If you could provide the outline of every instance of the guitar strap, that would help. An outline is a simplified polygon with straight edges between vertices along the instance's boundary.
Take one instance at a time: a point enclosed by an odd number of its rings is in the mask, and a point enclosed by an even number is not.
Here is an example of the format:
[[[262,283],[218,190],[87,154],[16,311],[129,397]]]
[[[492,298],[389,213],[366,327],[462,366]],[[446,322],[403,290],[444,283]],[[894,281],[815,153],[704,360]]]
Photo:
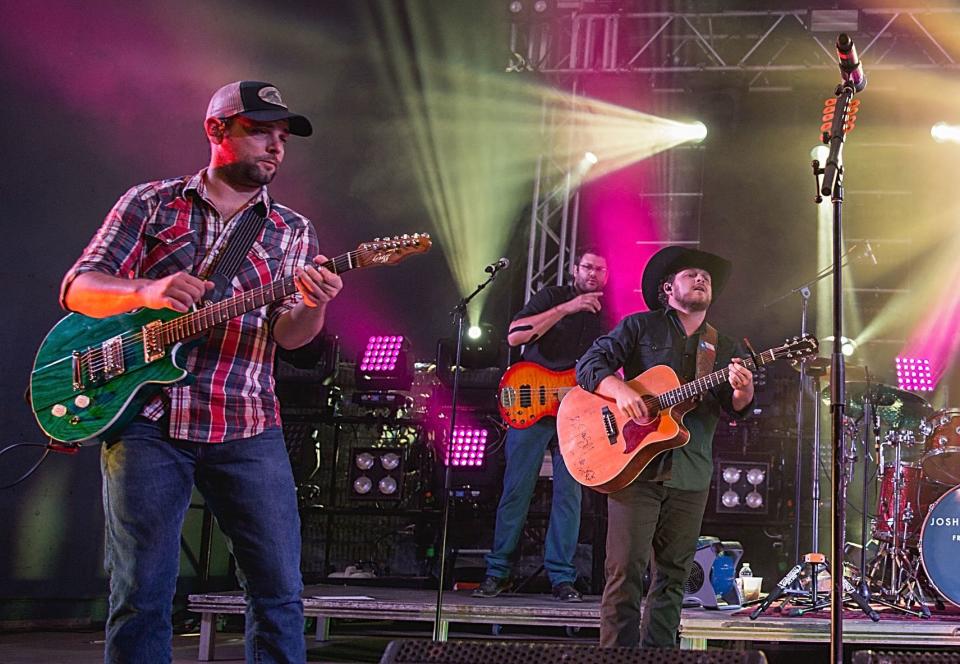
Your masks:
[[[227,292],[231,281],[250,249],[254,241],[258,237],[266,219],[259,211],[262,206],[258,204],[251,206],[243,212],[233,231],[220,251],[214,262],[212,269],[208,268],[209,276],[204,278],[214,282],[214,288],[206,299],[211,302],[219,301]]]
[[[716,329],[708,323],[705,323],[705,330],[702,334],[698,346],[696,360],[696,378],[700,378],[713,372],[716,359],[716,351],[718,343],[718,333]]]

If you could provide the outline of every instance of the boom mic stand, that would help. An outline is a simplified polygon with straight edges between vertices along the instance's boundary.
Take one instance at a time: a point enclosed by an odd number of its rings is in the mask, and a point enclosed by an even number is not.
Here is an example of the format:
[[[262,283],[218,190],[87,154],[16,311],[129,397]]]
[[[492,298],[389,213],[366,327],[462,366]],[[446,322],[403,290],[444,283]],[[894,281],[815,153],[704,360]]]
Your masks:
[[[463,324],[468,303],[482,290],[495,279],[499,271],[509,266],[509,261],[501,259],[485,268],[490,276],[475,288],[473,292],[461,299],[451,312],[455,322],[456,334],[456,346],[452,390],[449,432],[447,445],[451,445],[454,438],[456,420],[463,340]],[[440,562],[433,632],[433,641],[447,641],[447,625],[442,620],[443,591],[448,544],[448,532],[452,475],[450,459],[443,459],[445,467],[443,495],[443,510],[441,528]]]
[[[808,366],[809,361],[800,361],[796,423],[795,507],[797,512],[794,524],[794,556],[795,566],[784,576],[775,589],[754,611],[750,618],[755,619],[782,595],[785,599],[810,598],[804,612],[825,607],[828,595],[818,596],[817,577],[821,569],[826,567],[824,555],[819,554],[820,469],[821,430],[820,419],[821,378],[829,373],[826,366]],[[800,515],[804,429],[804,402],[810,377],[814,380],[813,441],[811,464],[812,497],[810,553],[800,555]],[[808,307],[812,286],[835,272],[838,265],[834,263],[818,272],[816,276],[765,304],[763,308],[768,308],[793,294],[798,294],[802,297],[801,318],[801,334],[807,334]],[[839,269],[870,256],[869,248],[856,254],[859,245],[854,245],[840,257]],[[809,591],[802,588],[801,573],[806,565],[810,566],[811,587]],[[814,168],[819,168],[818,162],[814,162]]]

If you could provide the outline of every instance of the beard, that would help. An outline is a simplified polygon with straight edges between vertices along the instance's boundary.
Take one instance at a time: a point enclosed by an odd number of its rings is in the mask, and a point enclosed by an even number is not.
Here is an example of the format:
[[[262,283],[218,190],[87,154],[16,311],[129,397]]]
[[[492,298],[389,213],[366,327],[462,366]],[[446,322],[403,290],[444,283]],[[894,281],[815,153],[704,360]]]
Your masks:
[[[711,297],[704,292],[700,291],[693,291],[676,298],[677,303],[681,305],[685,310],[698,312],[707,310],[711,303]],[[701,294],[699,297],[697,293]]]
[[[258,160],[254,162],[235,162],[223,167],[224,176],[231,182],[244,186],[263,186],[269,184],[274,178],[278,170],[278,166],[271,169]]]

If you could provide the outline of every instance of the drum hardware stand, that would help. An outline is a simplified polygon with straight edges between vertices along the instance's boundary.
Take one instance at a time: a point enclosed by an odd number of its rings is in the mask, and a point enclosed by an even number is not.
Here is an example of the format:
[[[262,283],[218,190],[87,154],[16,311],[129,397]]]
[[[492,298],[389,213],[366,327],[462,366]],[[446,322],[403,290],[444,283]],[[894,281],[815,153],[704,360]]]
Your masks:
[[[859,579],[857,589],[858,593],[869,602],[872,598],[867,573],[866,551],[869,539],[868,524],[869,485],[870,479],[869,469],[870,449],[868,437],[872,434],[873,438],[873,447],[877,461],[878,475],[882,475],[883,467],[881,455],[882,447],[880,442],[881,420],[874,407],[873,399],[869,389],[870,381],[870,373],[865,368],[865,376],[868,386],[863,399],[864,440],[863,449],[861,525],[861,538],[863,543],[861,552],[859,568]]]
[[[868,576],[876,581],[880,587],[881,595],[874,600],[888,607],[916,617],[929,618],[931,614],[919,578],[919,558],[911,559],[906,546],[907,526],[913,516],[912,509],[908,504],[904,510],[901,505],[901,490],[905,482],[903,477],[901,439],[893,435],[894,458],[893,469],[894,476],[893,493],[892,542],[882,542],[870,569]],[[890,586],[884,586],[889,568]],[[879,457],[879,469],[883,472],[883,460]],[[920,608],[913,609],[914,604]],[[861,577],[861,585],[865,578]]]
[[[813,611],[829,608],[831,605],[830,592],[819,594],[819,573],[828,568],[826,556],[818,552],[820,493],[820,444],[821,440],[820,413],[820,377],[825,374],[824,370],[813,369],[810,373],[814,380],[814,437],[812,467],[813,484],[812,503],[812,544],[813,552],[804,554],[802,561],[798,562],[777,584],[775,588],[750,615],[750,620],[755,620],[774,602],[785,594],[786,598],[781,606],[781,611],[790,603],[797,605],[786,613],[791,616],[800,616]],[[844,601],[851,600],[874,622],[879,621],[879,616],[869,605],[869,594],[860,593],[844,577],[843,581]],[[810,577],[810,590],[802,588],[801,578],[804,567],[809,567]],[[805,376],[806,371],[801,371],[801,379]],[[799,399],[803,398],[802,386]]]

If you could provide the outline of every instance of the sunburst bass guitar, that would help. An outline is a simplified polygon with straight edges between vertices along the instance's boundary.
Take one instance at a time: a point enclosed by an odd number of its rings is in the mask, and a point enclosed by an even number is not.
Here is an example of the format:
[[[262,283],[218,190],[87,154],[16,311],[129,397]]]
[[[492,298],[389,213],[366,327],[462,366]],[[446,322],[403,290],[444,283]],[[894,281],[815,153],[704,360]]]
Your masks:
[[[649,415],[647,422],[638,423],[624,414],[611,399],[576,388],[570,391],[560,403],[557,416],[559,447],[568,471],[581,484],[602,493],[610,493],[621,489],[631,483],[659,453],[685,445],[689,440],[689,432],[683,425],[683,416],[696,406],[698,397],[706,391],[728,381],[727,367],[682,385],[670,366],[661,365],[650,368],[627,383],[643,396]],[[811,334],[786,340],[785,344],[744,360],[745,366],[754,371],[760,366],[781,358],[801,358],[816,352],[819,343]]]
[[[562,398],[576,386],[576,369],[557,371],[551,370],[529,361],[521,361],[510,366],[500,380],[498,391],[498,404],[501,416],[509,426],[520,429],[529,427],[544,417],[556,415]]]
[[[60,320],[46,336],[37,354],[30,380],[30,400],[39,426],[50,438],[68,444],[99,437],[106,438],[122,428],[162,386],[190,378],[184,366],[191,343],[212,327],[293,294],[297,289],[291,276],[219,301],[188,313],[165,310],[141,309],[128,313],[99,319],[73,313]],[[322,266],[339,274],[358,268],[395,264],[414,254],[426,252],[433,244],[428,234],[412,234],[361,243],[356,249],[329,260]]]

